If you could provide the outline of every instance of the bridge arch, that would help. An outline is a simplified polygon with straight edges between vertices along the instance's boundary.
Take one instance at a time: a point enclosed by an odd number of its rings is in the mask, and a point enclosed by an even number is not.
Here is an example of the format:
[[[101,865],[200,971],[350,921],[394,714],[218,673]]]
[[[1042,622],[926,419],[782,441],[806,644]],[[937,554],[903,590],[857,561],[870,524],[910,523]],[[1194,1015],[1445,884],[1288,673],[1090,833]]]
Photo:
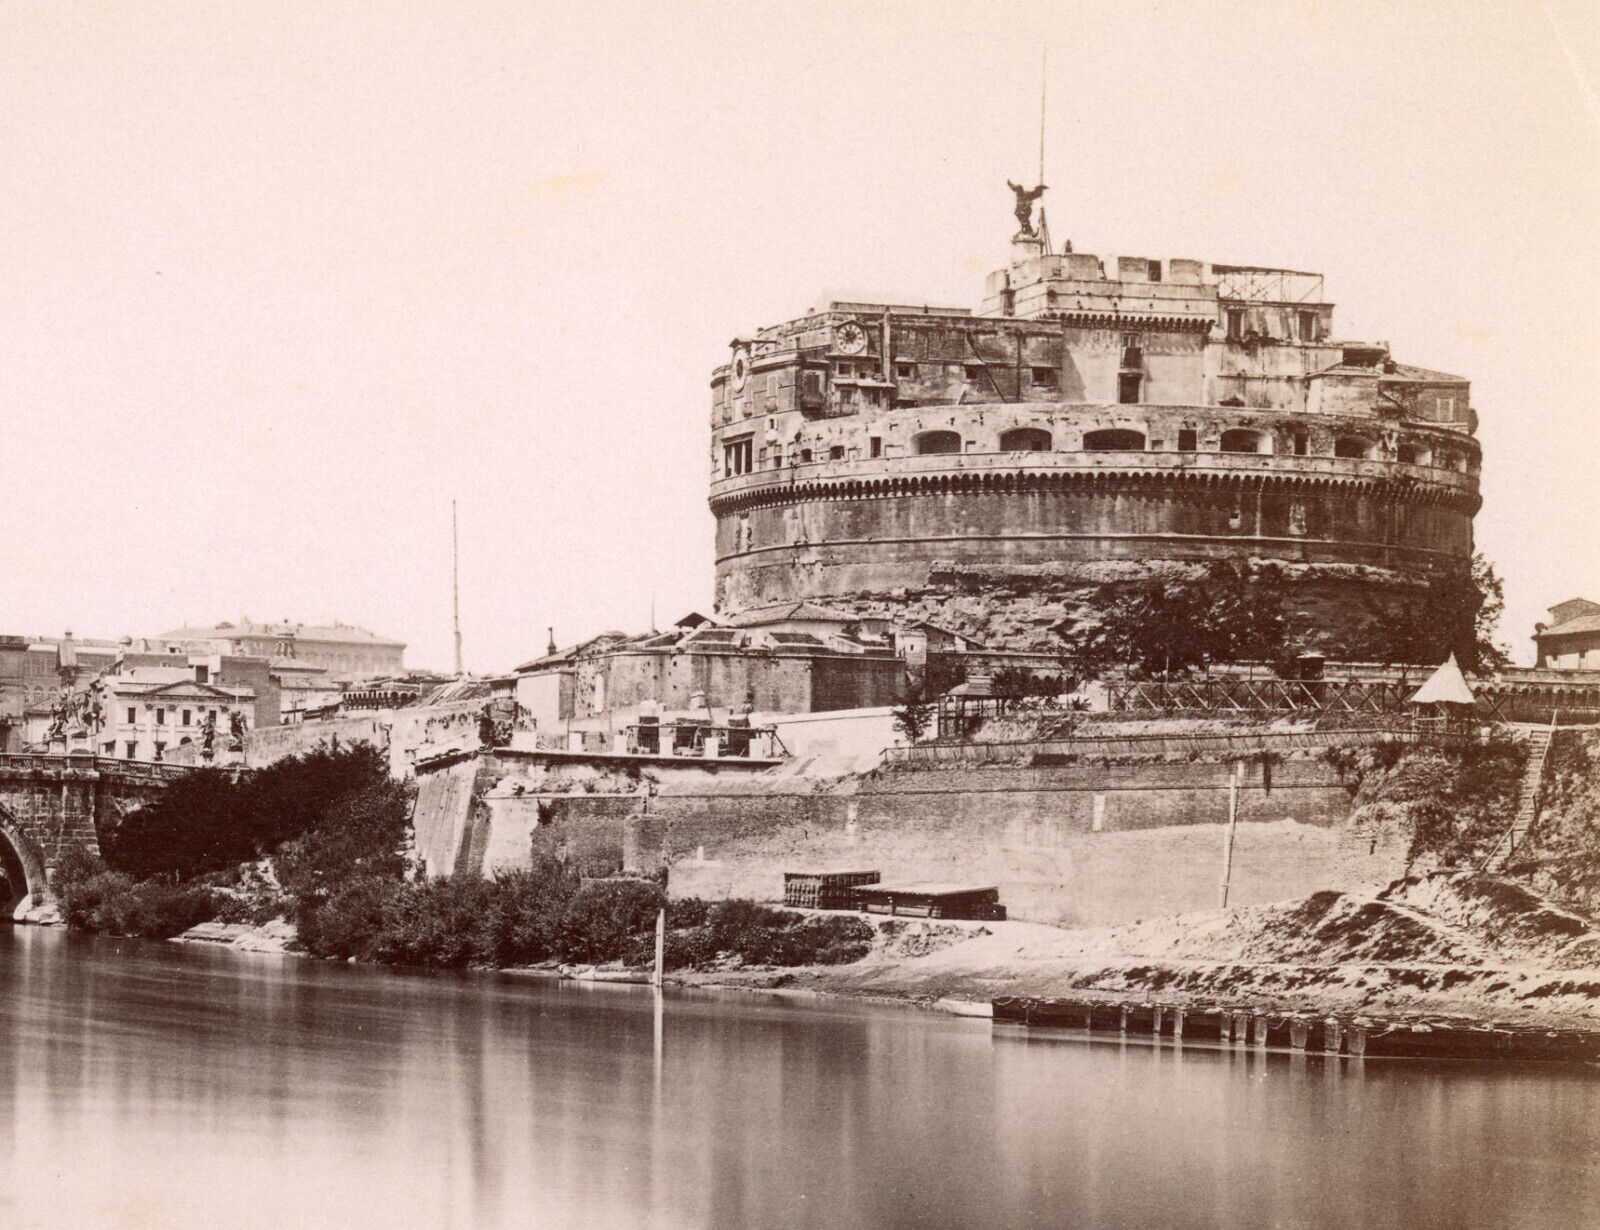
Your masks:
[[[8,919],[26,898],[30,904],[42,904],[49,897],[44,853],[4,808],[0,806],[0,915]]]

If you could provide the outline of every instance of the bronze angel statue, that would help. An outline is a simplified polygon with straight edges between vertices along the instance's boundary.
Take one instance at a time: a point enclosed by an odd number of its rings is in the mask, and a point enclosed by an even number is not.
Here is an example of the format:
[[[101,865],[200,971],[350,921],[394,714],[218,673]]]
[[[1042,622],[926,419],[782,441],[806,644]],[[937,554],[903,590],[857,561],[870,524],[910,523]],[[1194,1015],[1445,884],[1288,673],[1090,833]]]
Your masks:
[[[1048,189],[1043,183],[1029,190],[1016,183],[1007,181],[1009,187],[1015,195],[1015,207],[1014,212],[1019,224],[1019,234],[1031,236],[1036,234],[1032,221],[1033,203]]]

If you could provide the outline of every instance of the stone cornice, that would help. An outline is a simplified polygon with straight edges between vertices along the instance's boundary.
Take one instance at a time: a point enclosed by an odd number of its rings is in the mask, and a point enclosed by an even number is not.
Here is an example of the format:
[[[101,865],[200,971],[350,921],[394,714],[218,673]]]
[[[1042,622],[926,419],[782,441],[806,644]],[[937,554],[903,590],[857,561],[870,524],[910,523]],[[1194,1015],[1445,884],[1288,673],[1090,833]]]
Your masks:
[[[741,477],[760,481],[725,485],[711,497],[711,511],[719,516],[755,508],[815,501],[862,500],[944,494],[1006,494],[1047,491],[1152,492],[1188,496],[1211,490],[1250,491],[1276,489],[1314,491],[1336,489],[1402,503],[1445,505],[1472,517],[1482,504],[1475,479],[1458,473],[1396,463],[1348,459],[1271,458],[1239,455],[1254,465],[1205,464],[1182,454],[1083,454],[1090,458],[1118,460],[1089,466],[1030,466],[1025,463],[925,472],[856,472],[800,477],[780,470]],[[1150,457],[1182,458],[1184,464],[1149,465]]]

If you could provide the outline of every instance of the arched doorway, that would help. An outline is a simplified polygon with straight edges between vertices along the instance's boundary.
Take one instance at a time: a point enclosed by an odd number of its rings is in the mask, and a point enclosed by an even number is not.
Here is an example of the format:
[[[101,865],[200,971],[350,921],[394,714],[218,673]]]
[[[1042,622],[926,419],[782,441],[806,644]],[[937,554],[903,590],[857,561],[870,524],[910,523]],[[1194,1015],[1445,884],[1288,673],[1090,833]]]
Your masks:
[[[1088,451],[1144,451],[1146,447],[1146,437],[1139,431],[1128,429],[1107,428],[1086,432],[1083,437],[1083,450]]]
[[[1039,428],[1021,427],[1002,432],[999,438],[999,447],[1001,452],[1035,451],[1049,451],[1052,446],[1052,437],[1050,432]]]
[[[1230,429],[1222,432],[1220,440],[1220,452],[1229,453],[1262,454],[1271,452],[1269,439],[1264,433],[1249,429]]]
[[[43,855],[34,842],[23,833],[7,812],[0,808],[0,921],[9,921],[20,903],[30,896],[35,902],[43,900],[48,888],[46,878]]]
[[[914,451],[917,455],[944,454],[956,454],[961,452],[961,437],[958,432],[943,430],[924,431],[913,439]]]

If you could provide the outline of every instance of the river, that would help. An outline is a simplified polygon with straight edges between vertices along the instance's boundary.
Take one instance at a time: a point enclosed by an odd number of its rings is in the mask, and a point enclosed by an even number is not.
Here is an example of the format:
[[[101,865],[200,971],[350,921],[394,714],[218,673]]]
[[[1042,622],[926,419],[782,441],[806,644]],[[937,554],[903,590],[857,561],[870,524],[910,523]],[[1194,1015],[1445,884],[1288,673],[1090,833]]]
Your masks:
[[[668,992],[658,1001],[648,989],[486,975],[412,975],[186,945],[84,938],[20,927],[0,935],[0,1226],[70,1230],[93,1227],[176,1228],[700,1227],[1489,1226],[1600,1226],[1600,1075],[1585,1069],[1343,1060],[1061,1040],[905,1008],[746,993]]]

